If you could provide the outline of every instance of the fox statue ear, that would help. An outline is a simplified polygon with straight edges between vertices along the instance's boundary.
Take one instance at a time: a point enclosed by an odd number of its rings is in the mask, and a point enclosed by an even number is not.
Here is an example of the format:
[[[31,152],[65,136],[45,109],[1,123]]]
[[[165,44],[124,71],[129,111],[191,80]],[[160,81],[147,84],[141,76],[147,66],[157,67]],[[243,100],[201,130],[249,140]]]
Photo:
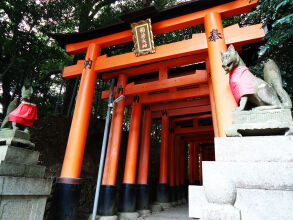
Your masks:
[[[24,93],[26,89],[25,86],[23,86],[21,92]]]
[[[29,87],[30,90],[31,95],[33,93],[33,89],[31,85],[30,88]]]
[[[228,47],[228,51],[233,52],[235,52],[235,49],[233,45],[232,44]]]

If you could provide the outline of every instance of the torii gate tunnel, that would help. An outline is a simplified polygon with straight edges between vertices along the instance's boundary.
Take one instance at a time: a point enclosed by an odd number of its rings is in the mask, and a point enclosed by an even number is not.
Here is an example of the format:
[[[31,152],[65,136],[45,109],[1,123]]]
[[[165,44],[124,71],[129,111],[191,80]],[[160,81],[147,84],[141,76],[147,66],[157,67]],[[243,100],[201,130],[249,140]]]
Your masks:
[[[239,52],[242,45],[261,41],[265,34],[261,24],[243,27],[236,25],[223,28],[222,19],[248,12],[258,4],[256,0],[216,1],[208,1],[200,0],[191,2],[185,13],[180,7],[170,10],[170,15],[166,9],[162,18],[157,14],[157,19],[152,25],[153,34],[157,35],[201,24],[205,26],[205,33],[193,34],[191,39],[158,46],[155,53],[136,57],[134,52],[110,57],[100,55],[101,48],[121,44],[132,40],[132,33],[129,24],[114,30],[100,28],[96,30],[83,33],[67,34],[55,34],[54,38],[61,44],[66,46],[66,53],[71,54],[86,53],[85,60],[79,60],[75,65],[64,68],[63,76],[65,79],[81,76],[81,80],[61,174],[57,182],[59,200],[65,202],[70,207],[75,209],[78,203],[78,194],[83,157],[97,76],[102,73],[102,79],[106,81],[111,80],[114,76],[118,81],[115,91],[115,98],[124,95],[124,99],[114,105],[102,182],[99,211],[99,216],[115,216],[116,179],[124,113],[125,106],[132,105],[131,118],[124,172],[123,183],[121,187],[119,212],[133,212],[137,210],[149,209],[148,198],[148,177],[151,125],[152,119],[160,120],[162,124],[161,136],[160,171],[157,199],[158,203],[164,204],[181,200],[186,196],[183,188],[186,178],[190,184],[201,183],[201,172],[200,168],[202,159],[213,160],[213,148],[205,152],[213,143],[214,136],[225,137],[224,128],[231,124],[231,112],[237,106],[229,86],[228,77],[222,67],[220,52],[227,50],[227,45],[233,44]],[[189,68],[193,64],[205,62],[205,68],[200,70]],[[141,142],[139,151],[140,121],[143,112]],[[109,91],[103,91],[102,99],[109,99]],[[171,71],[181,66],[181,72]],[[144,79],[152,74],[153,78]],[[136,194],[138,198],[136,205]]]

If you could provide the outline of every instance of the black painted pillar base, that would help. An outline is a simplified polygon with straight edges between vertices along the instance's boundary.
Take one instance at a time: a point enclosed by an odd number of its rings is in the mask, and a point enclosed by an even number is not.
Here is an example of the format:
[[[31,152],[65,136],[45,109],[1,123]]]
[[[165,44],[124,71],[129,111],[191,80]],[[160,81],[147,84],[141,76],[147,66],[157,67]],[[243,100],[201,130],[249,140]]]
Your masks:
[[[101,216],[112,216],[116,214],[116,198],[117,186],[113,185],[101,185],[99,197],[99,201],[98,214]]]
[[[80,194],[81,186],[80,182],[81,183],[80,179],[76,178],[58,178],[56,181],[55,190],[53,196],[53,200],[52,207],[51,207],[49,219],[52,220],[75,220],[77,216],[77,211],[79,203]]]
[[[168,203],[169,201],[169,184],[161,184],[161,182],[158,186],[157,193],[157,201],[160,203]]]
[[[170,202],[175,202],[177,200],[176,195],[176,190],[177,190],[176,186],[170,186],[170,191],[169,189],[170,195],[169,199],[170,197]]]
[[[139,184],[135,187],[137,188],[136,195],[137,193],[136,208],[138,210],[149,210],[149,185],[147,184]]]
[[[180,199],[184,199],[185,197],[185,185],[183,184],[182,183],[179,187],[180,195]]]
[[[194,183],[194,185],[201,185],[199,180],[196,180]]]
[[[124,183],[121,185],[120,192],[120,197],[119,208],[119,212],[135,212],[136,208],[136,184],[128,184]]]
[[[182,200],[181,199],[181,197],[180,186],[176,185],[175,187],[176,197],[176,201]]]

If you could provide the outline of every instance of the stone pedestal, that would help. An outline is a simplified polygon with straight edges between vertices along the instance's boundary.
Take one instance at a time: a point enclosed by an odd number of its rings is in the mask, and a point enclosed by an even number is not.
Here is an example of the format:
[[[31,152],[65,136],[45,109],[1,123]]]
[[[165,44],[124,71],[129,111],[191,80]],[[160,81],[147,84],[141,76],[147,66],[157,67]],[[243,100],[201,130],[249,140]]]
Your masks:
[[[277,109],[275,110],[265,110],[259,111],[255,110],[245,111],[239,111],[241,112],[234,111],[232,114],[232,125],[231,125],[225,129],[226,136],[229,137],[253,136],[274,135],[293,135],[293,123],[292,119],[291,110],[287,109]]]
[[[203,161],[203,186],[189,186],[189,217],[202,219],[208,209],[212,209],[215,213],[221,210],[216,207],[212,207],[206,196],[205,187],[209,182],[214,182],[216,189],[223,178],[223,177],[229,180],[235,184],[237,194],[234,207],[241,211],[241,220],[258,220],[293,219],[293,208],[291,204],[293,203],[293,183],[292,179],[293,173],[293,136],[259,136],[255,137],[237,137],[215,138],[215,151],[216,161]],[[226,215],[223,208],[223,216],[227,216]],[[215,202],[219,203],[222,197]]]
[[[241,214],[240,210],[231,205],[216,204],[210,203],[205,207],[203,209],[203,220],[241,220]]]
[[[44,179],[45,167],[36,164],[38,163],[39,152],[31,150],[35,145],[29,141],[29,135],[24,132],[20,131],[5,130],[0,132],[0,208],[0,220],[24,220],[22,219],[30,220],[42,220],[44,215],[46,201],[51,192],[52,180]]]

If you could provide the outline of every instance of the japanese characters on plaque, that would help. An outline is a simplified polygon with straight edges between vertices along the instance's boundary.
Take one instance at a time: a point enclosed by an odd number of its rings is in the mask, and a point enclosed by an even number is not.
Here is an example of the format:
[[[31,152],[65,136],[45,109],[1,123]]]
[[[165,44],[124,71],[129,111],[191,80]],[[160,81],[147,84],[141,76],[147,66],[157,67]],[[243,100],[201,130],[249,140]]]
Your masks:
[[[151,53],[154,53],[155,51],[153,36],[151,22],[150,18],[145,20],[143,20],[136,23],[132,23],[131,26],[133,35],[134,47],[135,51],[135,55],[138,56]]]

